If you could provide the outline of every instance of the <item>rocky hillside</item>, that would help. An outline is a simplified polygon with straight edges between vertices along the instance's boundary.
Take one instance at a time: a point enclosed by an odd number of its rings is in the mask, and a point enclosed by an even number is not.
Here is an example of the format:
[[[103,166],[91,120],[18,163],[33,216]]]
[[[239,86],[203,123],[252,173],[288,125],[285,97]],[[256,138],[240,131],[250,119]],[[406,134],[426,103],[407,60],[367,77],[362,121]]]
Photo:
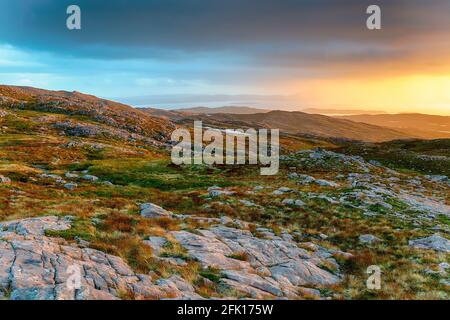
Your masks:
[[[338,118],[359,122],[391,128],[397,130],[425,139],[450,138],[450,116],[442,116],[422,114],[412,113],[405,113],[403,114],[366,114],[341,116]]]
[[[121,130],[125,130],[133,134],[158,140],[165,140],[170,134],[169,130],[174,126],[169,122],[157,117],[153,117],[129,106],[115,102],[76,92],[58,91],[52,91],[28,87],[6,86],[0,84],[0,106],[4,108],[38,111],[76,116],[70,123],[66,123],[61,126],[77,130],[75,119],[84,119]]]
[[[225,113],[230,114],[247,114],[266,113],[272,110],[243,106],[225,106],[223,107],[216,107],[212,108],[208,107],[201,107],[185,108],[176,110],[176,111],[185,113],[204,114],[217,114],[217,113],[221,114]]]
[[[228,114],[223,113],[186,115],[181,119],[178,117],[173,120],[186,125],[192,124],[193,120],[202,120],[206,125],[220,127],[245,128],[277,128],[284,133],[315,136],[325,138],[342,138],[354,140],[369,141],[387,141],[397,139],[404,139],[414,137],[414,135],[405,133],[391,129],[378,126],[320,115],[300,112],[274,111],[264,113],[246,114]]]
[[[25,163],[3,162],[0,189],[2,212],[0,227],[0,293],[6,299],[195,299],[218,298],[286,299],[448,298],[450,246],[448,220],[450,216],[449,177],[403,173],[387,168],[376,162],[321,149],[309,150],[288,153],[282,157],[282,171],[278,177],[262,177],[247,169],[178,168],[149,154],[100,157],[96,160],[66,165],[53,165],[46,170],[30,166],[25,170]],[[369,265],[376,265],[383,269],[383,288],[379,291],[371,291],[365,286],[366,270]],[[67,287],[73,265],[80,269],[80,287],[75,289]],[[3,147],[8,159],[15,150]],[[21,177],[12,173],[22,169]],[[27,148],[27,142],[21,141],[22,148]]]
[[[258,166],[176,166],[171,163],[168,146],[148,131],[137,131],[119,122],[122,109],[105,102],[82,102],[79,110],[70,102],[56,103],[65,93],[52,93],[47,108],[42,94],[5,88],[0,109],[0,299],[449,299],[450,289],[450,220],[449,140],[404,140],[378,143],[332,142],[286,134],[281,136],[282,150],[279,175],[261,177]],[[382,270],[380,290],[371,290],[366,285],[368,267],[376,265]],[[74,270],[79,270],[79,287],[70,286]],[[100,117],[111,112],[118,117],[108,122]],[[154,118],[143,115],[140,124],[149,123]],[[30,95],[42,100],[37,104]]]
[[[58,299],[82,300],[87,299],[117,299],[128,292],[138,299],[165,298],[202,299],[191,284],[181,277],[174,275],[166,279],[158,279],[148,274],[137,274],[121,258],[88,248],[88,243],[73,245],[64,240],[45,236],[46,231],[64,231],[71,228],[73,217],[46,216],[41,218],[25,219],[0,224],[4,231],[0,232],[0,289],[8,289],[10,298],[15,300]],[[197,217],[172,217],[176,219],[193,219],[197,218],[217,224],[209,230],[200,230],[201,234],[184,231],[172,231],[166,236],[175,239],[185,248],[191,257],[197,259],[205,270],[220,270],[224,278],[224,284],[252,297],[261,299],[278,297],[299,298],[300,294],[321,295],[318,291],[301,286],[306,285],[330,285],[341,281],[337,275],[318,267],[323,259],[318,255],[346,254],[324,249],[316,253],[311,253],[298,247],[289,234],[285,234],[282,238],[271,235],[272,239],[262,239],[255,237],[249,231],[227,227],[221,224],[222,220]],[[160,254],[170,242],[164,237],[151,237],[143,242],[148,245],[156,255]],[[79,266],[81,273],[81,285],[78,289],[68,288],[67,283],[71,275],[70,266]],[[170,264],[184,266],[187,262],[181,258],[166,258],[162,256],[161,260]],[[158,218],[161,212],[153,212],[151,218]],[[329,258],[326,260],[335,265],[335,259]],[[245,256],[248,261],[237,259]]]
[[[155,108],[139,108],[137,109],[141,111],[152,116],[161,118],[173,121],[177,121],[181,120],[186,117],[189,113],[181,111],[172,110],[168,110]]]

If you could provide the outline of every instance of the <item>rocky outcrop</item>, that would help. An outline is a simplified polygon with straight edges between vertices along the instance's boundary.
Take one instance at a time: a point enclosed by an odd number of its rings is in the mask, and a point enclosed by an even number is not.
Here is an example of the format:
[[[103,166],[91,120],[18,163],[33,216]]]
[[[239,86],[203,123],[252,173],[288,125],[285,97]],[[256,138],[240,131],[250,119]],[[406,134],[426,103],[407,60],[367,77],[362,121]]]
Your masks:
[[[166,217],[170,217],[172,216],[172,212],[166,210],[159,206],[152,203],[145,203],[140,205],[140,212],[141,216],[148,218]]]
[[[171,233],[189,253],[193,257],[200,262],[203,267],[219,268],[223,276],[222,282],[237,290],[244,292],[254,298],[271,298],[280,297],[297,298],[302,295],[301,290],[303,286],[325,286],[337,283],[340,279],[339,274],[334,274],[320,267],[321,263],[326,260],[338,268],[336,263],[329,252],[323,256],[300,248],[292,240],[275,236],[270,239],[262,239],[254,236],[248,231],[222,226],[215,226],[208,230],[198,230],[199,235],[185,231],[176,231]]]
[[[201,299],[192,285],[180,277],[175,275],[169,278],[153,280],[150,275],[135,273],[126,262],[120,258],[84,246],[71,244],[60,238],[46,236],[46,230],[63,231],[71,228],[71,217],[47,216],[0,223],[0,292],[14,300],[45,299],[118,299],[130,295],[137,299]],[[330,252],[322,248],[313,252],[299,248],[292,238],[285,235],[279,237],[270,233],[269,229],[264,229],[265,238],[258,238],[248,231],[218,225],[206,230],[198,230],[198,234],[186,231],[174,231],[170,234],[205,268],[211,267],[220,269],[221,283],[253,298],[300,298],[304,293],[319,295],[318,291],[306,287],[310,286],[317,287],[331,285],[340,281],[339,269]],[[152,237],[144,241],[154,249],[154,254],[158,255],[168,240],[162,237]],[[325,261],[337,267],[335,273],[322,269],[321,264]]]
[[[83,136],[99,136],[123,137],[127,139],[141,138],[151,138],[145,141],[152,143],[154,138],[159,141],[163,141],[168,140],[171,130],[175,129],[175,125],[171,122],[145,113],[126,105],[77,92],[56,91],[52,91],[29,87],[8,86],[0,85],[0,105],[6,108],[32,110],[43,112],[87,117],[91,122],[69,121],[54,123],[55,127],[63,131],[68,135]]]
[[[359,241],[362,243],[370,244],[381,241],[379,238],[371,234],[364,234],[359,236]]]
[[[318,180],[314,180],[316,181],[314,182],[320,186],[329,187],[334,187],[332,188],[338,187],[338,184],[334,182],[322,179],[316,179]]]
[[[5,176],[1,175],[0,176],[0,184],[9,184],[11,183],[11,179]]]
[[[100,179],[96,176],[92,176],[94,175],[85,174],[87,175],[83,175],[81,178],[84,180],[94,182],[98,181]]]
[[[394,202],[406,205],[410,210],[419,212],[426,216],[421,218],[433,219],[440,215],[445,215],[450,216],[450,206],[440,199],[419,192],[419,188],[414,187],[415,190],[410,190],[400,187],[397,177],[391,177],[384,180],[375,175],[367,174],[349,173],[347,179],[349,184],[354,190],[341,194],[340,202],[347,204],[359,203],[358,207],[362,209],[369,210],[374,207],[380,207],[392,214],[396,214],[393,205],[387,202],[394,199]],[[412,185],[416,186],[421,184],[421,181],[417,179],[407,181]],[[409,217],[402,215],[401,217],[405,219],[409,219]]]
[[[160,253],[163,246],[167,244],[169,242],[163,237],[153,236],[143,241],[143,242],[152,248],[152,252],[157,255]]]
[[[416,248],[425,249],[430,249],[443,252],[450,253],[450,240],[444,238],[437,234],[427,237],[409,241],[409,245]]]
[[[10,299],[18,300],[41,299],[79,300],[90,299],[118,299],[125,295],[130,293],[137,299],[181,298],[186,299],[197,299],[201,298],[190,284],[177,276],[153,282],[149,275],[135,273],[121,258],[88,248],[82,248],[70,244],[59,238],[52,238],[45,236],[45,230],[68,230],[71,225],[70,219],[51,216],[0,223],[0,291],[8,295]]]
[[[227,190],[217,186],[211,186],[213,187],[209,187],[208,190],[209,196],[213,198],[222,196],[223,195],[233,195],[234,193],[233,191]]]
[[[282,194],[293,192],[293,190],[291,188],[287,187],[281,187],[271,193],[274,195],[284,195]]]
[[[305,204],[302,200],[298,199],[293,199],[287,198],[289,199],[284,199],[282,202],[283,205],[299,207],[305,206]]]
[[[369,172],[375,168],[375,166],[367,162],[361,156],[351,156],[342,154],[327,150],[319,149],[313,150],[305,150],[299,151],[287,160],[300,160],[299,167],[303,169],[322,170],[330,170],[344,172]]]
[[[64,188],[68,189],[69,190],[74,190],[79,186],[75,183],[66,183],[65,185],[64,183]]]

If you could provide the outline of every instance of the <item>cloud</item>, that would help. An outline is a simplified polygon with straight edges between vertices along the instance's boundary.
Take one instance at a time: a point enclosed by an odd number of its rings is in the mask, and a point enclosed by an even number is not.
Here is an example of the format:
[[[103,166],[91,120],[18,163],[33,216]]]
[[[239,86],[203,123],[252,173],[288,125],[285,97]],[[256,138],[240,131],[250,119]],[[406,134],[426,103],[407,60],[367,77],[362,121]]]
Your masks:
[[[0,66],[4,70],[8,68],[21,68],[19,67],[27,68],[38,67],[43,65],[39,62],[34,60],[33,57],[28,54],[27,53],[7,44],[0,44]]]
[[[116,59],[125,57],[169,59],[175,59],[191,54],[228,50],[258,56],[260,46],[283,46],[295,44],[305,50],[312,44],[319,46],[329,41],[336,42],[341,41],[391,45],[396,42],[423,36],[433,30],[450,26],[445,10],[450,8],[448,0],[436,0],[431,3],[419,0],[376,1],[382,6],[384,30],[377,33],[368,31],[365,27],[365,8],[374,1],[364,0],[240,0],[215,1],[193,0],[139,0],[131,2],[124,0],[112,0],[105,2],[86,0],[77,0],[82,12],[82,31],[70,31],[65,28],[66,7],[74,1],[62,0],[16,0],[0,11],[0,38],[7,42],[73,55]]]
[[[365,81],[374,78],[412,76],[427,74],[448,74],[450,70],[450,1],[446,0],[250,0],[209,1],[201,0],[112,0],[108,1],[76,0],[82,11],[82,31],[69,31],[66,27],[66,8],[73,0],[12,0],[0,10],[0,81],[7,83],[27,83],[52,89],[78,90],[109,97],[120,95],[124,97],[154,95],[199,94],[213,95],[218,94],[293,95],[303,93],[293,101],[312,101],[307,92],[311,82],[318,83],[314,88],[322,88],[320,82],[347,80]],[[382,31],[368,31],[365,26],[367,5],[378,3],[382,9]]]

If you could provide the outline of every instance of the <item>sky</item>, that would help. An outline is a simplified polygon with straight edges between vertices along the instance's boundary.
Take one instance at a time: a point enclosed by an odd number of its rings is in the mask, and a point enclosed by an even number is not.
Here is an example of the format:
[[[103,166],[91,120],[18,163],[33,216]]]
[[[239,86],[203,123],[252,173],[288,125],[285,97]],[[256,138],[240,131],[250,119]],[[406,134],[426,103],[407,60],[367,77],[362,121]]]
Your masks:
[[[444,0],[218,0],[69,0],[0,0],[0,84],[31,86],[55,90],[79,91],[139,106],[152,106],[169,108],[195,106],[246,105],[278,109],[299,110],[303,108],[320,108],[382,110],[389,112],[417,112],[450,115],[450,0]],[[372,4],[380,5],[382,30],[366,29],[366,8]],[[81,8],[81,30],[67,30],[67,6],[75,4]]]

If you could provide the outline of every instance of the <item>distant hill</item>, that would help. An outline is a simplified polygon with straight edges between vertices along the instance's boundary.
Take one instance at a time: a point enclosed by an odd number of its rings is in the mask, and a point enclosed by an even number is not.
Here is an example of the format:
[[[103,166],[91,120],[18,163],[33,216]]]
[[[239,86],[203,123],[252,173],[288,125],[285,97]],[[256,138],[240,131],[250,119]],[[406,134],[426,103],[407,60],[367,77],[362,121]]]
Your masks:
[[[369,115],[365,114],[359,115],[341,116],[340,119],[345,119],[353,121],[382,126],[402,131],[408,134],[419,136],[419,137],[429,139],[446,138],[450,138],[450,116],[442,116],[412,113],[407,113],[403,114],[389,114]]]
[[[355,144],[350,143],[337,149],[338,152],[354,155],[361,155],[367,160],[375,160],[386,166],[393,168],[403,168],[408,170],[412,170],[426,174],[445,175],[450,176],[450,139],[422,140],[411,139],[409,140],[398,140],[379,143]]]
[[[255,108],[251,107],[241,106],[226,106],[222,107],[218,107],[214,108],[208,107],[198,107],[179,109],[175,111],[192,113],[199,114],[215,114],[219,113],[238,114],[245,114],[266,113],[271,111],[271,110]]]
[[[153,138],[157,140],[166,140],[170,135],[169,129],[174,126],[171,122],[148,114],[127,105],[103,99],[90,95],[80,93],[75,91],[71,92],[65,91],[53,91],[27,87],[0,85],[0,107],[7,108],[14,108],[64,114],[83,117],[85,119],[105,125],[123,130],[146,137]]]
[[[156,108],[152,108],[148,107],[149,108],[137,108],[137,109],[150,115],[155,117],[159,117],[165,119],[173,121],[177,121],[182,119],[184,118],[191,113],[179,111],[172,110],[168,110]]]
[[[303,109],[302,112],[313,114],[332,115],[350,115],[371,114],[385,114],[385,112],[383,111],[370,111],[366,110],[350,109],[332,109],[310,108],[306,108],[308,109]]]
[[[387,141],[397,139],[408,139],[416,136],[412,134],[408,134],[395,130],[369,124],[355,122],[348,120],[314,114],[309,114],[301,112],[273,111],[264,113],[248,114],[197,114],[187,115],[183,120],[178,121],[187,125],[194,120],[201,120],[207,125],[219,127],[226,127],[245,128],[249,127],[258,128],[277,128],[286,133],[331,138],[341,138],[364,141]]]

